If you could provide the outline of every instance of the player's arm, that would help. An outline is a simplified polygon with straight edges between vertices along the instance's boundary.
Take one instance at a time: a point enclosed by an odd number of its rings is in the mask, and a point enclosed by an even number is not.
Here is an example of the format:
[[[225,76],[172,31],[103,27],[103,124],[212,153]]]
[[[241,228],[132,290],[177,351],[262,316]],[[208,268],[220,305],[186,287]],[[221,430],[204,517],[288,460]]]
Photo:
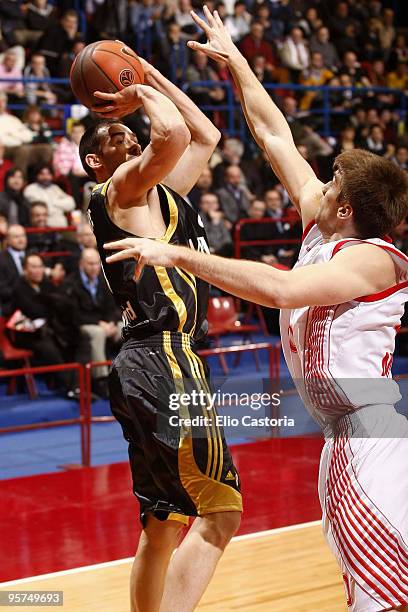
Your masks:
[[[267,154],[272,167],[301,215],[305,226],[314,218],[318,205],[318,195],[321,191],[322,183],[318,179],[311,167],[297,151],[289,126],[284,116],[272,100],[251,69],[248,63],[235,45],[216,10],[213,16],[208,8],[204,7],[207,23],[192,11],[192,15],[195,21],[208,37],[205,45],[189,40],[188,47],[203,52],[215,60],[227,62],[236,84],[247,123],[256,142]]]
[[[143,198],[150,189],[165,178],[176,165],[189,145],[191,137],[190,133],[181,114],[173,102],[164,95],[149,86],[137,84],[126,88],[114,94],[95,92],[95,96],[107,101],[107,105],[102,108],[95,107],[99,115],[106,117],[116,117],[128,114],[142,105],[151,123],[150,143],[143,151],[141,155],[121,164],[114,173],[109,188],[110,197],[120,206],[135,204],[139,198]]]
[[[188,96],[166,78],[149,63],[141,59],[145,76],[145,83],[165,95],[177,106],[191,134],[191,141],[185,152],[163,182],[181,195],[185,195],[189,193],[197,181],[211,156],[221,136],[220,132],[192,101]]]
[[[374,245],[362,244],[340,251],[329,262],[297,268],[290,271],[282,271],[262,263],[224,258],[195,251],[187,247],[174,246],[147,239],[134,239],[130,238],[104,245],[107,251],[118,251],[106,259],[109,263],[133,257],[138,261],[135,274],[139,277],[144,265],[156,265],[168,267],[179,267],[223,290],[240,298],[269,307],[280,308],[298,308],[308,306],[324,306],[343,303],[367,295],[382,291],[396,284],[395,264],[386,252]]]

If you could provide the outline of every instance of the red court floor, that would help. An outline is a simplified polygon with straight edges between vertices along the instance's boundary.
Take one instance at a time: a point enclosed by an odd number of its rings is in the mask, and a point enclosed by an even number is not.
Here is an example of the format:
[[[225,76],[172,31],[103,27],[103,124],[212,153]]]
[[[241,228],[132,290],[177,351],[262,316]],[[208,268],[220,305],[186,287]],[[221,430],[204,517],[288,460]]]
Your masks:
[[[132,556],[135,550],[140,527],[138,519],[138,505],[131,492],[129,467],[126,463],[120,463],[92,468],[0,481],[0,582]],[[319,456],[324,440],[317,438],[290,438],[269,440],[233,447],[234,461],[241,475],[245,508],[240,533],[254,532],[319,519],[320,515],[317,487]]]

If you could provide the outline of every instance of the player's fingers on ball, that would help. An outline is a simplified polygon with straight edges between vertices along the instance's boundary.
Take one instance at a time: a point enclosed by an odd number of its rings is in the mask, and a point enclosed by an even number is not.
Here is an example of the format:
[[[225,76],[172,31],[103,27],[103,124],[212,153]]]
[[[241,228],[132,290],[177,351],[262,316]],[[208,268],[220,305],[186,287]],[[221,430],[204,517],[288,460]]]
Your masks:
[[[114,99],[115,95],[115,93],[110,93],[104,92],[97,90],[99,91],[95,91],[93,94],[95,97],[107,100],[111,100]]]

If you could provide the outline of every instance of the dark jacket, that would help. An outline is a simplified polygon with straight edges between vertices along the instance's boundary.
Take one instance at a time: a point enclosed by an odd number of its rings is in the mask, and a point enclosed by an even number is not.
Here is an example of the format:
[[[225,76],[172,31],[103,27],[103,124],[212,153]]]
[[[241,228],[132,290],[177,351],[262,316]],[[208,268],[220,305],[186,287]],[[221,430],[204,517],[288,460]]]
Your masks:
[[[117,308],[112,295],[109,290],[102,274],[99,277],[99,282],[95,302],[91,294],[84,285],[79,271],[70,275],[63,284],[63,289],[74,303],[79,325],[94,324],[98,324],[101,320],[109,322],[112,321],[118,322],[120,318],[120,314]]]
[[[16,222],[10,218],[10,212],[13,202],[17,207],[17,213],[18,217],[17,222],[25,227],[29,226],[29,217],[30,203],[21,192],[16,192],[6,189],[5,191],[0,193],[0,213],[6,217],[9,223]]]
[[[42,280],[38,292],[31,286],[23,276],[19,278],[15,286],[13,303],[15,309],[21,310],[23,314],[32,320],[39,318],[45,319],[49,328],[53,331],[58,342],[62,346],[72,346],[78,341],[79,335],[79,326],[75,310],[75,306],[73,300],[63,291],[62,287],[56,287],[47,279]]]
[[[19,272],[10,253],[6,250],[0,254],[0,309],[3,316],[10,316],[13,312],[14,308],[13,301],[13,295],[14,289],[20,277]]]

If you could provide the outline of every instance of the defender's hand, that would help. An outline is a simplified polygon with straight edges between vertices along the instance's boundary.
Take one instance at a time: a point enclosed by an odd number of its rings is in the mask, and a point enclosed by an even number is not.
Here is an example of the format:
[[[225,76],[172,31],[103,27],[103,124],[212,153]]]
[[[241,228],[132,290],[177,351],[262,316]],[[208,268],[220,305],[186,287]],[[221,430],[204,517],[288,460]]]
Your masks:
[[[126,87],[122,90],[115,93],[108,93],[97,91],[93,92],[95,97],[101,99],[101,105],[91,107],[91,110],[103,118],[120,118],[130,114],[143,105],[142,104],[143,86],[138,84]]]
[[[234,44],[228,31],[225,27],[217,11],[212,14],[205,4],[203,9],[207,22],[202,19],[192,10],[191,15],[196,24],[203,30],[207,37],[207,41],[204,45],[194,41],[188,41],[187,44],[190,48],[196,51],[201,51],[211,58],[217,61],[221,61],[229,63],[233,56],[240,53]]]
[[[173,267],[174,263],[173,254],[175,247],[162,242],[147,238],[126,238],[126,239],[104,244],[104,249],[108,251],[118,251],[106,258],[107,263],[112,263],[123,260],[134,258],[137,262],[134,275],[134,280],[139,280],[143,269],[145,265],[168,267]]]

